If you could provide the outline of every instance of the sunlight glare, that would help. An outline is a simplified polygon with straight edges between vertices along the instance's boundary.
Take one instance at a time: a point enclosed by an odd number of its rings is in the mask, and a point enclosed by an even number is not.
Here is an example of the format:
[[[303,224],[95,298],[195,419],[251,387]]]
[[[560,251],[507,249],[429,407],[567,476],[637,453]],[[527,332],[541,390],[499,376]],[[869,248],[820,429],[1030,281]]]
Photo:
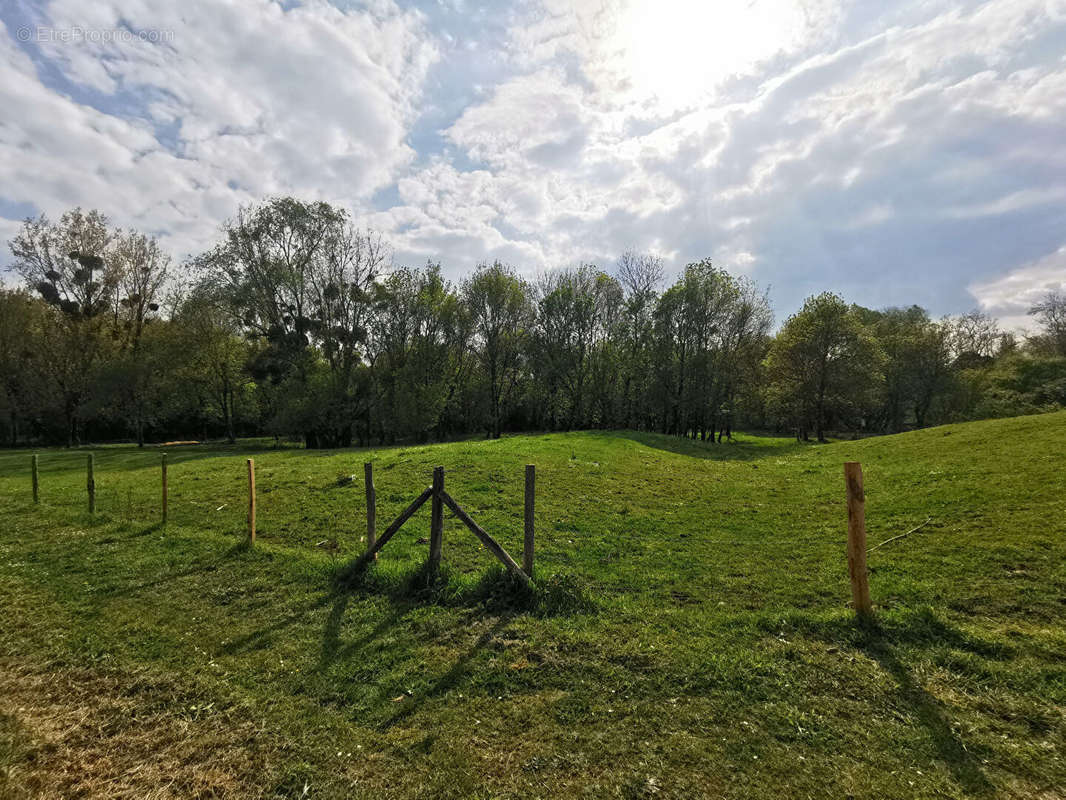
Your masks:
[[[691,107],[707,97],[725,79],[748,71],[759,62],[797,45],[804,38],[807,20],[802,5],[784,0],[721,0],[702,2],[687,0],[633,0],[622,12],[618,33],[617,50],[621,52],[632,91],[642,100],[651,99],[667,109]]]

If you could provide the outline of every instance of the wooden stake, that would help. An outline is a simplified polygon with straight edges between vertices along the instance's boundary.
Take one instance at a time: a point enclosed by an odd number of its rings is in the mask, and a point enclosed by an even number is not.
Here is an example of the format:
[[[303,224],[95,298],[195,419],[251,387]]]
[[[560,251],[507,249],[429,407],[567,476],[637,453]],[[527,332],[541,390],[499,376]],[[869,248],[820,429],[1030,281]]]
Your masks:
[[[844,466],[848,508],[848,533],[847,556],[854,608],[861,617],[872,613],[872,606],[869,588],[866,557],[866,535],[864,509],[864,491],[861,464],[857,462],[846,462]]]
[[[534,518],[535,496],[535,466],[530,464],[525,466],[525,492],[523,570],[531,579],[533,576],[534,554]]]
[[[96,505],[95,500],[94,462],[94,455],[90,452],[87,457],[87,481],[88,503],[88,509],[90,514],[94,514]]]
[[[370,551],[374,549],[376,538],[376,494],[373,479],[373,470],[372,463],[366,462],[364,466],[365,487],[367,508],[366,509],[367,539],[367,550]]]
[[[39,504],[39,487],[38,464],[38,454],[33,454],[31,458],[32,488],[33,500],[34,504]]]
[[[431,511],[431,523],[429,561],[430,572],[434,573],[439,569],[442,553],[443,523],[444,470],[443,466],[434,467],[432,487],[433,491]]]
[[[256,495],[254,465],[254,459],[247,459],[248,479],[249,496],[248,521],[249,541],[254,543],[256,535]]]
[[[161,499],[162,521],[164,525],[167,523],[168,515],[168,489],[167,454],[163,453],[161,457],[161,470],[162,490]]]

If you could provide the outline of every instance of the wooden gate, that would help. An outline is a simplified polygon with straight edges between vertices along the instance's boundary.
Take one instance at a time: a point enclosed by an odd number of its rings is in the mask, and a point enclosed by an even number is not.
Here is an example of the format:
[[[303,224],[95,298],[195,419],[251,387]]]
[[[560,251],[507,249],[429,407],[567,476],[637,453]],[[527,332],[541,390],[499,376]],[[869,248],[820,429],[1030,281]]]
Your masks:
[[[386,529],[380,537],[376,537],[376,492],[373,480],[372,464],[366,463],[364,467],[367,502],[367,549],[357,563],[363,566],[371,560],[427,500],[431,500],[431,521],[429,545],[429,566],[431,571],[437,571],[441,562],[443,534],[443,507],[447,506],[454,514],[510,572],[525,584],[529,586],[533,573],[534,543],[535,465],[527,465],[525,469],[524,550],[523,567],[519,566],[503,547],[489,534],[444,490],[444,469],[441,465],[434,469],[432,485],[426,488]]]

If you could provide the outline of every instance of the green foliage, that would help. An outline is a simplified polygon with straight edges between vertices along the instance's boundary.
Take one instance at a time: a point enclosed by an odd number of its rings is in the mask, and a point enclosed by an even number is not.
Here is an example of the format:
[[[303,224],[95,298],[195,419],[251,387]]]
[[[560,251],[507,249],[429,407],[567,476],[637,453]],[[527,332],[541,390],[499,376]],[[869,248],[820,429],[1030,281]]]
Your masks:
[[[853,426],[863,410],[872,406],[883,379],[882,366],[885,359],[883,351],[855,310],[851,309],[836,294],[824,293],[807,299],[801,311],[789,318],[773,342],[766,360],[768,398],[771,407],[796,427],[798,437],[806,439],[808,431],[814,431],[820,441],[834,421],[842,421]]]
[[[921,307],[870,310],[828,293],[813,297],[775,335],[768,297],[755,284],[702,260],[691,263],[663,290],[663,263],[654,255],[626,251],[611,274],[594,264],[548,271],[532,284],[505,263],[482,264],[454,286],[432,262],[420,269],[393,265],[388,247],[374,232],[355,229],[347,212],[330,204],[280,197],[250,205],[222,225],[217,245],[184,265],[179,284],[156,240],[132,231],[113,230],[100,212],[69,211],[56,222],[29,219],[9,245],[28,292],[0,303],[3,314],[0,355],[6,378],[0,433],[5,441],[155,440],[224,438],[232,444],[239,434],[270,434],[314,448],[446,440],[478,433],[497,439],[504,431],[630,428],[721,442],[741,427],[824,437],[827,430],[856,434],[895,432],[950,421],[1054,409],[1063,406],[1060,378],[1051,359],[1062,357],[1063,300],[1054,292],[1031,309],[1042,330],[1022,341],[979,310],[934,322]]]
[[[158,381],[153,381],[142,358],[141,343],[148,324],[158,320],[160,293],[168,275],[169,259],[154,240],[137,233],[111,229],[108,219],[98,212],[73,209],[53,223],[44,216],[27,220],[9,245],[15,260],[13,268],[39,295],[49,310],[41,315],[41,326],[25,332],[27,337],[37,335],[34,344],[38,377],[54,400],[38,404],[39,428],[54,428],[59,417],[69,445],[78,440],[86,411],[105,418],[110,412],[117,389],[125,412],[133,408],[129,425],[139,442],[143,442],[144,410]],[[123,382],[118,377],[121,372],[129,379]]]
[[[534,319],[534,311],[530,296],[530,289],[510,268],[496,262],[491,265],[481,265],[462,286],[462,301],[469,315],[472,328],[472,346],[480,369],[483,398],[478,406],[487,410],[488,428],[494,437],[499,438],[505,420],[523,381],[523,368],[528,369],[526,356],[528,340]]]
[[[655,359],[658,392],[663,399],[663,432],[704,437],[709,429],[712,438],[721,425],[731,426],[738,393],[748,378],[757,359],[750,357],[759,351],[772,321],[768,301],[748,282],[733,277],[704,260],[687,266],[680,280],[665,292],[654,313]]]
[[[1018,412],[1035,413],[1053,410],[1066,406],[1066,357],[1014,354],[997,361],[991,368],[984,370],[968,370],[959,377],[974,398],[974,406],[969,415],[976,418],[996,417]]]

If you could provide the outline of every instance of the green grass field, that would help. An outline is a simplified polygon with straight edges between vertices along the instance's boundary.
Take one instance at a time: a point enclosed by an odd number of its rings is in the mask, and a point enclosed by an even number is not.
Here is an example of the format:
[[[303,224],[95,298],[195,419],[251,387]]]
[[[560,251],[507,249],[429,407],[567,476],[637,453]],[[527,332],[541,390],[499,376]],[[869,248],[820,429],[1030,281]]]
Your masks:
[[[97,515],[85,512],[85,450],[41,452],[41,506],[31,504],[29,451],[0,453],[0,797],[628,798],[759,797],[1065,797],[1066,787],[1066,413],[935,428],[897,436],[817,446],[747,435],[721,447],[636,433],[573,433],[430,446],[332,452],[239,448],[170,450],[170,524],[159,526],[159,450],[113,447],[96,449]],[[444,579],[427,589],[420,570],[428,550],[429,504],[387,545],[375,567],[346,583],[337,578],[365,546],[362,462],[374,461],[380,531],[429,481],[433,465],[445,465],[448,491],[520,561],[524,463],[537,464],[537,589],[531,598],[515,593],[478,541],[445,511]],[[861,627],[850,612],[843,461],[863,462],[870,546],[929,521],[918,531],[869,554],[876,623]],[[245,548],[246,457],[257,463],[259,540]],[[335,537],[339,553],[315,546]]]

